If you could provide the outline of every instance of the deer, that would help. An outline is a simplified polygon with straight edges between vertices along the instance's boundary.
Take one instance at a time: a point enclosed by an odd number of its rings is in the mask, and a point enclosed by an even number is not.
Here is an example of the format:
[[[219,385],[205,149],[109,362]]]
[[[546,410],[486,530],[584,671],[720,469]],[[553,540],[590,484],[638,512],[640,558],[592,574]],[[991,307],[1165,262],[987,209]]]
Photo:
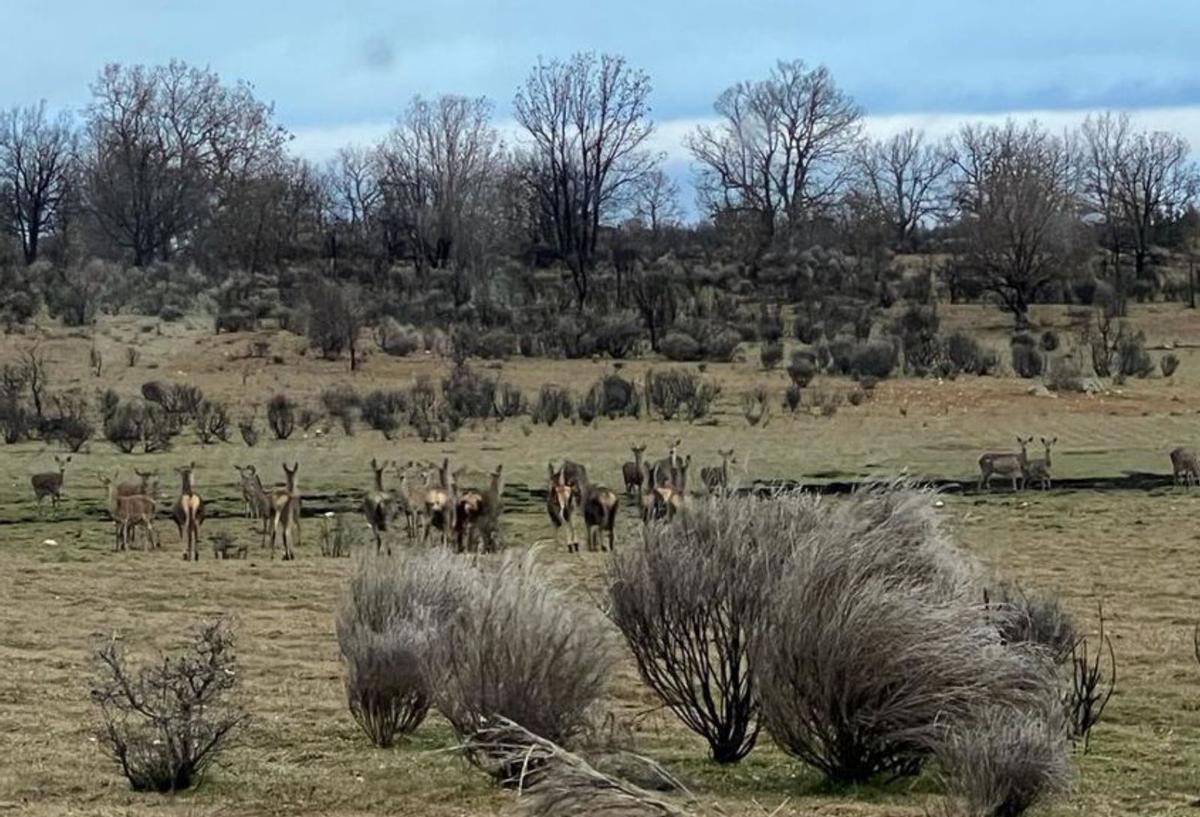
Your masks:
[[[256,469],[254,465],[243,466],[235,464],[233,465],[239,476],[239,485],[244,503],[244,518],[249,519],[266,518],[261,512],[262,506],[258,499],[262,487],[261,482],[258,478]]]
[[[183,559],[198,561],[200,557],[198,544],[200,525],[203,519],[203,501],[194,488],[194,478],[195,462],[176,468],[181,478],[181,491],[172,508],[172,516],[179,531],[181,542],[185,547]]]
[[[422,522],[426,496],[430,486],[430,472],[434,466],[411,461],[402,468],[397,467],[400,477],[399,490],[395,495],[396,515],[404,515],[407,535],[410,542],[415,542],[419,526]]]
[[[589,552],[604,550],[600,540],[602,534],[607,534],[607,550],[613,551],[615,544],[615,523],[619,506],[619,500],[615,492],[601,485],[594,485],[585,481],[581,486],[579,501],[583,514]]]
[[[978,485],[978,490],[982,490],[986,487],[990,491],[991,479],[995,476],[1009,477],[1012,481],[1013,492],[1017,491],[1019,482],[1023,486],[1028,462],[1027,447],[1033,438],[1022,438],[1018,435],[1017,440],[1020,447],[1020,454],[994,452],[986,453],[980,456],[978,462],[981,474]]]
[[[449,459],[445,457],[438,471],[438,485],[426,489],[424,499],[424,532],[422,542],[427,542],[431,529],[436,527],[440,532],[442,546],[448,544],[450,532],[456,528],[455,519],[457,504],[455,477],[449,472]]]
[[[710,494],[724,493],[729,484],[729,462],[737,463],[734,457],[734,448],[726,450],[718,450],[717,454],[721,457],[722,463],[720,467],[713,466],[701,468],[701,479]]]
[[[468,490],[458,497],[455,519],[455,529],[457,537],[457,551],[464,552],[464,539],[466,549],[471,549],[474,545],[476,552],[496,550],[499,517],[501,513],[502,481],[503,466],[499,465],[490,476],[489,486],[485,491]]]
[[[116,527],[114,546],[114,552],[127,550],[130,529],[143,524],[147,529],[148,540],[151,546],[157,546],[157,536],[153,527],[153,520],[156,513],[156,506],[154,500],[148,496],[140,495],[123,496],[119,494],[116,479],[118,475],[114,472],[113,476],[100,475],[99,479],[108,496],[109,510]]]
[[[622,467],[625,492],[628,496],[640,495],[645,479],[642,460],[646,445],[630,447],[635,460],[625,462]]]
[[[575,493],[567,483],[561,471],[556,471],[552,462],[548,466],[547,512],[554,527],[556,543],[561,537],[561,533],[564,526],[568,529],[569,539],[567,544],[568,552],[578,552],[574,523],[574,516],[577,505]]]
[[[57,472],[45,472],[32,475],[30,480],[37,501],[39,517],[43,512],[42,500],[47,496],[51,498],[52,512],[57,516],[58,508],[65,476],[65,468],[72,460],[71,454],[64,457],[55,455],[54,459],[58,467]]]
[[[1176,485],[1185,484],[1190,487],[1200,482],[1200,460],[1195,453],[1183,447],[1177,447],[1169,453],[1172,466],[1174,481]]]
[[[396,463],[378,463],[376,459],[372,458],[370,465],[373,472],[374,488],[364,496],[363,511],[376,542],[376,554],[383,548],[382,535],[387,532],[388,524],[395,514],[395,503],[391,494],[384,489],[383,482],[384,472],[390,465],[394,467]],[[391,555],[390,541],[387,547],[387,554]]]
[[[117,494],[122,497],[139,496],[146,496],[154,500],[157,495],[157,485],[154,481],[155,472],[134,469],[134,473],[140,479],[136,482],[120,482],[116,487]],[[157,547],[157,542],[149,541],[148,547]],[[136,544],[137,525],[134,530],[134,543]]]
[[[1052,465],[1051,450],[1057,441],[1057,436],[1049,440],[1041,436],[1040,440],[1044,448],[1044,457],[1028,460],[1024,476],[1024,481],[1032,480],[1036,481],[1041,490],[1049,490],[1051,486],[1051,469]]]
[[[274,560],[276,535],[281,537],[283,552],[283,560],[293,560],[295,556],[293,546],[298,543],[300,531],[300,513],[301,497],[297,484],[297,476],[299,465],[297,461],[290,469],[285,462],[282,466],[286,479],[286,488],[276,488],[269,494],[272,510],[272,521],[270,527],[270,556]]]
[[[692,457],[688,455],[676,465],[671,476],[664,480],[659,473],[660,464],[656,463],[653,467],[651,485],[659,484],[646,493],[642,500],[642,518],[644,523],[659,519],[670,520],[686,506],[686,487],[687,475]]]
[[[655,474],[654,479],[649,480],[648,487],[652,489],[669,483],[675,479],[675,475],[680,463],[678,449],[682,442],[681,438],[677,438],[669,444],[669,453],[667,457],[659,460],[651,466],[647,466],[647,475]]]

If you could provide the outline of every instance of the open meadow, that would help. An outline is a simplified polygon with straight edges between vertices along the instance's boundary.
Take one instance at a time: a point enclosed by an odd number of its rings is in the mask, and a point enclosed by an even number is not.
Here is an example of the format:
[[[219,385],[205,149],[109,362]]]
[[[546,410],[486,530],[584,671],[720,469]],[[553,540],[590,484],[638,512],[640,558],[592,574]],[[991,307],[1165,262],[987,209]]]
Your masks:
[[[676,437],[696,467],[719,464],[718,449],[734,448],[733,480],[855,481],[899,477],[975,480],[980,451],[1013,449],[1015,435],[1056,437],[1054,477],[1119,476],[1126,472],[1169,473],[1168,450],[1200,443],[1200,322],[1178,304],[1131,306],[1131,320],[1153,346],[1173,345],[1182,363],[1173,378],[1134,379],[1096,394],[1031,395],[1031,382],[1011,376],[884,380],[859,405],[843,404],[830,417],[782,408],[787,374],[762,370],[752,345],[734,363],[708,363],[703,374],[722,387],[713,417],[697,423],[640,418],[540,426],[525,416],[469,423],[446,442],[422,442],[406,430],[390,442],[361,423],[351,437],[338,427],[247,447],[241,440],[202,446],[186,432],[168,452],[124,455],[97,435],[68,463],[58,515],[34,503],[30,475],[51,469],[58,449],[29,441],[0,448],[0,739],[0,814],[325,815],[490,815],[508,812],[514,797],[450,752],[454,734],[436,714],[395,749],[375,749],[347,715],[333,614],[352,562],[318,554],[323,511],[355,514],[370,483],[370,459],[440,461],[467,467],[463,482],[482,487],[494,466],[504,465],[502,544],[508,550],[530,549],[582,606],[603,604],[605,553],[569,553],[555,541],[543,504],[547,462],[568,458],[587,464],[593,478],[621,492],[621,465],[639,442],[657,459]],[[1085,753],[1078,749],[1076,790],[1050,810],[1053,815],[1186,814],[1200,799],[1200,666],[1193,654],[1192,632],[1200,614],[1200,490],[1026,491],[1015,495],[999,484],[991,494],[947,492],[940,514],[959,544],[992,570],[1033,590],[1055,593],[1087,629],[1095,628],[1100,603],[1117,658],[1117,690]],[[301,352],[305,341],[287,333],[213,335],[206,327],[121,316],[102,319],[93,334],[50,328],[0,340],[0,364],[38,343],[54,391],[112,389],[131,399],[146,381],[190,382],[240,415],[280,392],[309,405],[328,387],[405,388],[421,373],[443,378],[452,363],[429,354],[397,359],[376,352],[360,371]],[[196,621],[218,615],[234,617],[243,695],[253,723],[199,789],[169,798],[132,792],[94,742],[95,715],[87,694],[93,648],[116,632],[134,655],[175,646]],[[605,701],[610,727],[632,750],[660,761],[704,803],[734,814],[920,815],[934,812],[941,797],[928,777],[835,791],[764,738],[744,762],[724,768],[706,761],[706,747],[658,704],[627,656]],[[163,499],[176,496],[175,466],[192,462],[207,507],[199,563],[184,562],[173,524],[159,511],[162,550],[116,552],[99,475],[154,469]],[[282,479],[283,462],[297,462],[306,512],[296,561],[271,560],[259,546],[256,523],[244,518],[235,465],[254,464],[267,483]],[[501,363],[469,362],[475,370],[534,395],[547,382],[581,391],[614,368],[612,361],[513,359]],[[987,307],[947,307],[942,310],[944,326],[967,328],[999,350],[1007,345],[1010,319]],[[769,418],[751,427],[741,411],[741,394],[761,384],[771,393]],[[637,547],[642,523],[624,496],[617,528],[617,549]],[[209,542],[219,530],[250,546],[246,560],[214,560]],[[1034,307],[1035,325],[1068,329],[1062,308]],[[625,363],[619,373],[639,383],[646,367],[695,366],[638,360]],[[811,388],[850,392],[851,380],[819,376]],[[88,370],[93,344],[105,361],[102,378]],[[270,355],[246,357],[255,338],[270,343]]]

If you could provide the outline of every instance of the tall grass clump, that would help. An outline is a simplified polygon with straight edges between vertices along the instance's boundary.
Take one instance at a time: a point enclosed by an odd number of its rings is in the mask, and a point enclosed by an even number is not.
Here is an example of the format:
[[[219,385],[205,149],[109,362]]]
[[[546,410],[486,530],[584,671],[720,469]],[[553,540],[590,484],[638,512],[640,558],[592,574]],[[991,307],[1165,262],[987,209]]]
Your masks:
[[[571,602],[563,592],[551,586],[529,556],[508,558],[496,568],[481,573],[478,582],[432,644],[430,685],[438,708],[465,745],[467,758],[500,780],[510,779],[514,771],[479,739],[482,729],[503,717],[554,743],[569,746],[585,727],[589,712],[606,688],[615,659],[598,614]]]
[[[771,588],[761,623],[750,642],[765,727],[782,750],[820,771],[829,782],[841,785],[916,773],[939,746],[947,730],[970,721],[981,706],[999,705],[1026,711],[1057,687],[1053,666],[1042,651],[1004,642],[999,631],[978,600],[974,564],[943,537],[931,508],[930,493],[900,487],[860,492],[845,501],[819,504]]]
[[[361,550],[339,606],[336,625],[338,640],[345,671],[345,690],[350,714],[367,736],[379,747],[390,747],[399,736],[411,733],[422,723],[432,705],[428,661],[430,643],[439,639],[441,629],[476,587],[476,575],[470,567],[445,550],[431,550],[400,557],[381,557]]]

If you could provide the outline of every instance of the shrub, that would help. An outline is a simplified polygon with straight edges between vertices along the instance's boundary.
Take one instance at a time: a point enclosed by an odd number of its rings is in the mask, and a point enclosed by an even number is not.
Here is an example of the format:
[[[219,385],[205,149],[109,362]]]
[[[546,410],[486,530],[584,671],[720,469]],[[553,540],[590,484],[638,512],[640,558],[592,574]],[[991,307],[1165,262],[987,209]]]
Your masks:
[[[795,351],[793,355],[787,371],[794,385],[799,389],[807,387],[817,373],[817,366],[810,355],[802,351]]]
[[[1068,791],[1073,774],[1060,716],[1050,709],[1044,714],[1032,714],[999,706],[986,708],[968,723],[949,730],[937,749],[941,780],[954,808],[949,813],[963,817],[1019,817],[1040,803]]]
[[[354,427],[362,402],[362,398],[354,387],[344,384],[340,384],[323,390],[320,396],[320,400],[326,414],[331,418],[339,421],[348,436],[353,434]]]
[[[691,336],[679,331],[671,331],[659,341],[659,352],[669,360],[680,362],[688,362],[701,360],[702,354],[701,345]]]
[[[1082,392],[1084,388],[1080,368],[1073,358],[1066,357],[1052,359],[1046,379],[1046,386],[1054,392]]]
[[[151,381],[142,384],[140,391],[144,400],[161,406],[165,404],[168,398],[166,396],[169,386],[159,381]]]
[[[984,600],[1005,643],[1025,645],[1041,648],[1058,664],[1065,662],[1078,640],[1078,630],[1073,617],[1064,609],[1056,596],[1030,594],[1014,583],[1006,582],[984,592]]]
[[[912,774],[937,747],[943,731],[964,721],[984,703],[1028,708],[1053,682],[1053,671],[1038,653],[1012,647],[997,650],[997,630],[975,601],[970,561],[943,538],[933,515],[930,493],[890,488],[861,492],[838,504],[795,498],[775,512],[786,513],[783,540],[793,547],[787,564],[763,575],[776,578],[763,588],[769,599],[751,647],[765,726],[781,749],[818,769],[833,783],[861,783],[879,775]]]
[[[940,320],[935,307],[915,304],[909,306],[892,324],[892,332],[900,338],[903,346],[905,363],[909,371],[914,374],[923,375],[931,371],[936,364],[939,353],[938,333]]]
[[[528,411],[528,405],[524,395],[518,387],[509,383],[503,383],[498,390],[496,409],[498,417],[505,419],[522,415]]]
[[[424,342],[421,333],[414,328],[401,325],[391,317],[385,317],[380,323],[377,330],[380,348],[388,355],[397,356],[407,356],[424,349]]]
[[[87,402],[83,397],[75,393],[54,394],[50,398],[51,409],[48,415],[38,421],[39,434],[46,442],[55,442],[71,452],[78,452],[95,435],[95,427],[89,418]]]
[[[1047,329],[1040,335],[1040,343],[1041,349],[1045,352],[1054,352],[1060,347],[1060,340],[1057,332],[1051,329]]]
[[[892,372],[895,366],[895,350],[891,343],[884,341],[861,343],[853,348],[845,372],[855,377],[873,377],[879,379],[887,378]]]
[[[1013,370],[1019,376],[1027,379],[1041,376],[1045,367],[1045,359],[1038,349],[1032,336],[1023,333],[1013,336],[1011,343],[1011,355]]]
[[[792,413],[796,412],[801,405],[803,394],[801,387],[792,382],[784,392],[785,406]]]
[[[993,374],[999,366],[999,358],[994,351],[987,349],[969,334],[961,330],[955,330],[941,339],[941,374],[945,375],[968,374],[980,376]]]
[[[573,412],[573,402],[570,392],[565,389],[552,384],[545,384],[541,389],[532,413],[533,423],[543,423],[548,426],[552,426],[561,418],[570,418]]]
[[[386,439],[391,440],[401,423],[401,417],[408,412],[408,396],[403,390],[376,390],[369,393],[362,399],[360,411],[363,420],[371,428],[382,433]]]
[[[783,359],[784,352],[783,343],[778,340],[769,340],[763,342],[760,348],[760,361],[764,369],[769,370],[775,369]]]
[[[686,526],[653,524],[646,529],[646,544],[614,554],[608,570],[610,616],[625,638],[644,681],[687,727],[707,740],[711,757],[719,763],[737,762],[753,749],[759,732],[758,705],[747,645],[760,617],[763,591],[750,566],[762,547],[778,544],[780,532],[767,527],[775,518],[762,512],[763,501],[750,498],[712,498],[691,508]]]
[[[572,605],[565,593],[551,586],[536,568],[531,557],[508,558],[497,568],[481,576],[478,588],[469,593],[432,645],[432,687],[438,708],[460,738],[470,739],[496,717],[506,718],[555,743],[569,745],[584,728],[587,712],[603,694],[615,660],[602,623],[589,608]],[[470,743],[466,756],[501,780],[510,779],[514,770],[506,763],[497,764],[489,746]]]
[[[468,596],[476,580],[470,568],[445,550],[417,552],[401,559],[360,552],[338,610],[336,625],[339,646],[346,673],[345,686],[348,707],[355,721],[376,746],[390,747],[398,736],[413,732],[425,718],[433,698],[428,684],[430,643],[440,637],[440,630]]]
[[[204,400],[197,409],[195,423],[196,433],[201,444],[208,445],[216,441],[229,442],[231,432],[227,407],[223,403]]]
[[[1180,360],[1174,353],[1169,352],[1160,358],[1160,368],[1163,376],[1169,378],[1173,375],[1178,368]]]
[[[1117,361],[1119,374],[1126,377],[1133,376],[1139,378],[1146,378],[1154,371],[1154,362],[1145,347],[1145,335],[1141,332],[1134,334],[1127,334],[1122,338],[1117,346]]]
[[[286,440],[294,433],[296,422],[296,405],[290,398],[283,394],[277,394],[268,401],[266,412],[268,425],[276,440]]]
[[[641,399],[635,384],[617,374],[613,373],[598,379],[589,392],[595,395],[595,406],[598,414],[606,415],[610,420],[620,417],[638,417],[641,410]]]
[[[727,362],[732,360],[742,339],[740,333],[730,329],[722,329],[708,336],[702,345],[702,355],[704,359],[721,362]]]
[[[101,724],[96,736],[103,750],[118,763],[135,791],[177,792],[199,784],[212,761],[230,744],[249,717],[242,707],[229,701],[238,679],[233,636],[227,625],[220,620],[199,627],[189,648],[177,655],[148,663],[139,668],[129,666],[115,639],[97,652],[98,675],[91,686],[91,698],[99,709]]]
[[[716,384],[702,380],[698,374],[684,369],[673,369],[647,373],[647,401],[652,410],[658,413],[663,420],[671,420],[682,413],[689,419],[698,419],[707,415],[720,390]]]
[[[614,359],[623,359],[633,354],[643,336],[642,326],[633,314],[624,313],[604,317],[595,331],[597,352],[606,353]]]
[[[257,419],[255,415],[251,414],[245,416],[238,421],[238,428],[241,436],[245,444],[249,447],[253,447],[257,445],[260,435],[257,423]]]
[[[492,416],[495,410],[496,382],[477,374],[465,362],[454,365],[449,375],[442,383],[450,414],[460,425],[462,420],[470,418],[486,418]]]
[[[1063,698],[1070,736],[1073,741],[1082,739],[1084,754],[1090,749],[1090,732],[1101,718],[1104,710],[1115,691],[1116,673],[1116,656],[1111,640],[1105,632],[1105,621],[1102,608],[1099,608],[1099,628],[1094,642],[1087,636],[1078,637],[1070,648],[1070,684]]]
[[[152,453],[170,450],[173,440],[180,432],[181,428],[179,419],[156,404],[141,405],[137,413],[138,433],[144,453]]]

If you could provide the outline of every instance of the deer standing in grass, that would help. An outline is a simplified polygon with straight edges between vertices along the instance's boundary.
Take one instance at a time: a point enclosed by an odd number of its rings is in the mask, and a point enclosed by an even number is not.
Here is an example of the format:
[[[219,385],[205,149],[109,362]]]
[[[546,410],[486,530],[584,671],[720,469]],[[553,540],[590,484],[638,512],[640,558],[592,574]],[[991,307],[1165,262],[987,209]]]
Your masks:
[[[547,512],[554,528],[556,544],[560,539],[564,526],[568,529],[569,540],[567,544],[568,552],[578,552],[578,545],[575,534],[574,519],[576,504],[575,493],[567,483],[561,472],[556,471],[552,462],[548,464],[549,485],[547,495]]]
[[[710,494],[724,493],[729,484],[729,462],[737,463],[734,457],[734,449],[727,450],[718,450],[717,454],[721,457],[722,463],[720,467],[705,467],[701,469],[701,479]]]
[[[1169,453],[1172,466],[1174,481],[1176,485],[1185,484],[1190,487],[1200,482],[1200,460],[1194,452],[1182,447],[1177,447]]]
[[[121,482],[116,487],[117,495],[122,497],[143,496],[156,500],[158,486],[154,481],[155,472],[134,469],[134,473],[140,479],[136,482]],[[158,543],[149,540],[147,547],[156,547]],[[134,544],[136,544],[136,535],[138,526],[134,526]]]
[[[116,526],[114,548],[114,552],[127,550],[130,530],[144,525],[146,527],[149,546],[158,547],[158,538],[153,527],[153,520],[156,513],[156,505],[152,498],[142,495],[133,495],[121,496],[115,474],[111,477],[100,475],[100,482],[107,494],[109,511]],[[134,540],[136,544],[136,534]]]
[[[249,519],[256,519],[265,518],[264,508],[259,500],[259,496],[265,496],[254,465],[242,466],[234,464],[234,468],[239,473],[239,485],[244,503],[244,518]]]
[[[997,452],[985,453],[981,455],[978,461],[981,474],[978,485],[979,490],[986,488],[990,491],[991,479],[996,476],[1011,478],[1013,492],[1017,491],[1019,483],[1023,488],[1028,461],[1027,447],[1033,438],[1022,438],[1018,435],[1017,439],[1020,447],[1020,453]]]
[[[448,544],[450,532],[456,529],[455,518],[457,503],[455,480],[449,471],[449,458],[444,458],[438,473],[439,484],[426,490],[424,498],[424,525],[423,543],[427,541],[432,528],[437,528],[441,535],[441,544],[444,546]]]
[[[642,518],[644,523],[659,519],[670,520],[685,507],[687,498],[686,487],[688,471],[690,467],[691,456],[689,455],[677,463],[670,477],[665,480],[658,474],[659,464],[654,464],[651,485],[662,482],[646,493],[642,501]]]
[[[593,552],[605,549],[601,543],[601,534],[607,534],[607,550],[612,551],[615,546],[615,523],[619,506],[619,500],[615,492],[601,485],[593,485],[585,479],[581,485],[578,501],[583,514],[589,550]]]
[[[646,445],[630,447],[635,460],[623,463],[622,469],[625,492],[628,496],[641,495],[645,477],[643,469],[643,455]]]
[[[57,516],[58,508],[65,476],[65,467],[71,462],[72,456],[61,457],[55,454],[54,459],[58,467],[57,472],[45,472],[32,475],[30,480],[37,501],[39,517],[42,513],[42,500],[49,495],[53,513]]]
[[[181,477],[181,491],[172,508],[172,516],[179,531],[181,542],[185,547],[183,558],[187,560],[199,560],[199,530],[203,517],[203,499],[195,492],[194,479],[195,462],[176,468]]]
[[[400,480],[399,489],[395,496],[396,510],[397,515],[403,514],[405,518],[406,532],[410,542],[415,542],[423,519],[426,498],[430,485],[430,472],[434,469],[432,465],[423,465],[415,461],[410,461],[400,472]]]
[[[680,437],[669,443],[669,453],[667,457],[659,460],[646,468],[647,474],[649,478],[647,487],[651,489],[670,484],[674,481],[681,461],[678,454],[678,449],[682,442]]]
[[[455,517],[455,529],[457,537],[457,551],[462,552],[474,548],[475,552],[491,552],[497,549],[499,520],[502,509],[502,474],[503,466],[499,465],[490,476],[489,487],[484,491],[466,490],[458,499]]]
[[[1039,439],[1044,447],[1044,457],[1028,460],[1023,482],[1035,481],[1042,490],[1049,490],[1052,484],[1051,479],[1051,469],[1052,465],[1051,450],[1057,441],[1057,436],[1049,440],[1043,437]]]
[[[300,511],[301,497],[297,483],[297,476],[299,465],[297,461],[290,469],[285,462],[282,466],[286,479],[286,488],[274,489],[270,494],[272,510],[272,521],[270,527],[270,555],[273,560],[275,552],[275,543],[277,535],[281,538],[283,551],[283,560],[291,560],[295,558],[293,546],[298,543],[300,534]]]
[[[383,475],[390,463],[378,463],[374,457],[370,464],[373,473],[374,485],[372,490],[365,495],[363,503],[363,512],[375,538],[376,544],[376,553],[379,553],[383,546],[382,537],[388,530],[388,524],[395,512],[395,503],[391,494],[384,489],[383,482]],[[390,541],[387,547],[387,554],[391,555]],[[394,462],[389,465],[395,466]]]

